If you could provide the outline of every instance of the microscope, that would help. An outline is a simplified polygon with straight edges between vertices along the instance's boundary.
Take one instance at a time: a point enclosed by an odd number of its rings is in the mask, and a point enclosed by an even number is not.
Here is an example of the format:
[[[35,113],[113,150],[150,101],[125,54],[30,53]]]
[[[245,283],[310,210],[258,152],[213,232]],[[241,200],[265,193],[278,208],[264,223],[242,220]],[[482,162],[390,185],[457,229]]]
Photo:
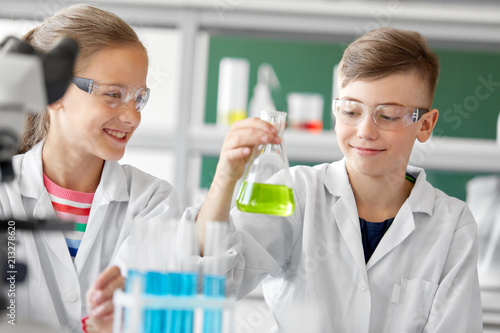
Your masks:
[[[78,52],[78,44],[73,40],[68,38],[62,39],[46,54],[38,52],[26,43],[15,37],[7,37],[0,44],[0,182],[9,182],[14,180],[15,176],[12,164],[12,158],[18,149],[20,136],[23,131],[27,114],[43,112],[46,107],[62,97],[72,80],[74,63]],[[4,331],[2,324],[8,317],[9,298],[7,298],[12,279],[17,283],[22,283],[29,271],[29,267],[22,263],[12,259],[12,248],[23,245],[12,242],[13,233],[19,230],[28,230],[35,232],[42,230],[73,230],[75,224],[56,220],[35,220],[23,221],[5,218],[0,222],[0,313],[3,317],[0,323],[0,331]],[[10,332],[28,332],[42,329],[34,324],[30,327],[21,325],[13,326],[7,325]]]

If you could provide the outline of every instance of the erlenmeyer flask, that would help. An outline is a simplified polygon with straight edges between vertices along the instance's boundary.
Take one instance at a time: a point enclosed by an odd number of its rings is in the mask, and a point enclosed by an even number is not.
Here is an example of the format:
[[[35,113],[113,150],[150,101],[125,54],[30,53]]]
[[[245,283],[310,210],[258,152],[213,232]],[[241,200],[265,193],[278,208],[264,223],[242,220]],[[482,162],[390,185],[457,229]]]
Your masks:
[[[236,203],[237,208],[242,211],[246,212],[285,216],[290,216],[293,212],[295,207],[288,160],[284,147],[283,134],[286,123],[286,113],[278,111],[261,111],[261,118],[275,126],[281,139],[281,144],[273,144],[261,145],[254,150],[252,158],[247,167],[239,194]]]

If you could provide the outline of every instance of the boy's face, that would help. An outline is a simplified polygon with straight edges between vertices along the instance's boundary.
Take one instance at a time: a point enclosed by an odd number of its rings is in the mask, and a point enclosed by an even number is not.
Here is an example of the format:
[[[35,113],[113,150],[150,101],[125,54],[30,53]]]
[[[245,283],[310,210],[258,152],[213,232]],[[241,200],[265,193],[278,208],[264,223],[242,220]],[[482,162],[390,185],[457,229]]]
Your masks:
[[[335,127],[340,148],[346,158],[346,166],[349,174],[355,173],[373,177],[404,174],[416,138],[423,142],[429,138],[437,120],[437,110],[434,109],[423,115],[422,119],[406,127],[395,130],[379,130],[372,117],[367,114],[358,126],[348,126],[337,119]],[[370,107],[371,113],[379,105],[397,105],[414,108],[429,108],[430,101],[425,84],[421,79],[412,73],[396,73],[378,80],[359,80],[351,82],[345,87],[340,89],[340,98],[360,102]]]

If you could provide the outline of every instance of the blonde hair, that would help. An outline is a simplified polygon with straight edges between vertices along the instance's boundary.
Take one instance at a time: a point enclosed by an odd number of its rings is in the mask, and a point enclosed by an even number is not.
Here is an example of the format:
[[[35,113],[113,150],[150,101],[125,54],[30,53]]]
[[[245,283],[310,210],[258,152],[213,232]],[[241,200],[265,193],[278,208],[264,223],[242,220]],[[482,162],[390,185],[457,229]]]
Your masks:
[[[106,48],[129,45],[141,48],[147,53],[145,48],[132,28],[124,21],[114,14],[88,5],[75,5],[62,10],[46,20],[40,25],[28,32],[23,39],[36,50],[46,54],[62,38],[66,37],[76,40],[79,46],[79,53],[75,63],[74,71],[77,76],[89,63],[96,53]],[[27,119],[27,124],[21,140],[19,153],[24,153],[30,149],[47,135],[50,125],[48,110],[39,114],[30,114]]]
[[[369,32],[353,42],[347,48],[339,65],[339,78],[342,89],[353,81],[360,79],[376,80],[395,73],[408,73],[412,72],[418,75],[426,85],[431,103],[433,98],[439,73],[439,60],[437,56],[430,48],[424,37],[417,32],[397,29],[388,27],[384,27]]]

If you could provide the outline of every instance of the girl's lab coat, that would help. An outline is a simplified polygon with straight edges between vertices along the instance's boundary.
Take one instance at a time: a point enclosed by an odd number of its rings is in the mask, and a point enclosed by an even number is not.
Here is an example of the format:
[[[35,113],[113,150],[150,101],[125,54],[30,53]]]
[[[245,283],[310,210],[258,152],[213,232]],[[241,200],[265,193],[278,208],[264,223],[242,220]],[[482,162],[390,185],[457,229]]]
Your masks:
[[[125,258],[128,253],[124,253],[132,220],[136,218],[151,218],[160,215],[165,218],[179,216],[179,205],[176,193],[171,185],[130,166],[123,166],[115,162],[105,162],[100,183],[95,193],[86,231],[73,264],[62,232],[45,231],[30,233],[16,229],[16,262],[28,264],[28,273],[25,281],[16,283],[15,299],[17,320],[21,319],[44,323],[61,328],[66,332],[81,332],[80,321],[85,314],[85,294],[100,272],[118,257]],[[12,158],[17,178],[13,182],[0,184],[0,218],[15,220],[33,217],[38,219],[55,218],[54,212],[49,195],[43,184],[41,154],[42,142],[26,153]]]
[[[233,274],[239,285],[238,295],[242,297],[249,292],[262,280],[265,298],[274,314],[279,332],[395,332],[474,333],[482,331],[481,306],[476,264],[477,258],[476,223],[464,202],[446,195],[429,184],[423,169],[408,167],[408,172],[417,178],[414,188],[367,264],[365,264],[359,222],[354,196],[343,161],[312,167],[296,167],[291,169],[296,208],[294,213],[288,218],[245,213],[233,209],[232,217],[237,229],[241,231],[244,256],[233,262]],[[241,324],[251,328],[253,318],[243,319]]]

